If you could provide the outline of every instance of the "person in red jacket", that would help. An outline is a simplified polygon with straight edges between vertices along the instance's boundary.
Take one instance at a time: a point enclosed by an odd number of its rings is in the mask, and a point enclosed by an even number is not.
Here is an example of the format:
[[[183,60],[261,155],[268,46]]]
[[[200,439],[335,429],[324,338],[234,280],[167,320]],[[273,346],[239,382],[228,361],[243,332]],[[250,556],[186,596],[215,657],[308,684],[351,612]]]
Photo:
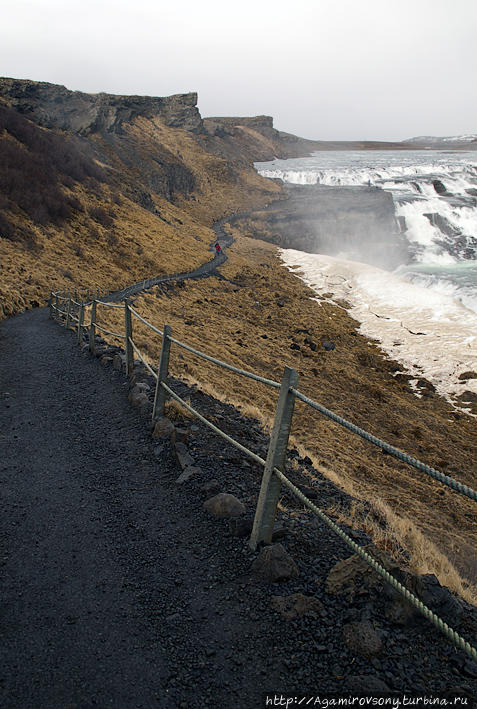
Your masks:
[[[219,255],[221,251],[221,248],[219,243],[217,241],[215,245],[216,255]]]

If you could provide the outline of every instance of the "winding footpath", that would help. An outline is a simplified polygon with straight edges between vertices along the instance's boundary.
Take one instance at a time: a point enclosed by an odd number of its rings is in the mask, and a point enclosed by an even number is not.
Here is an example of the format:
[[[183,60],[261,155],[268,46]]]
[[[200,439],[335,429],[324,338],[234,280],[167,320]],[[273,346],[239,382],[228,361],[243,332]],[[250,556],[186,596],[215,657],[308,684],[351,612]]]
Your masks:
[[[176,281],[182,281],[188,279],[197,279],[206,277],[215,276],[219,278],[224,278],[217,270],[218,266],[222,265],[227,259],[223,249],[231,245],[235,239],[223,229],[223,225],[232,218],[226,217],[212,225],[216,235],[216,241],[218,241],[222,249],[219,254],[215,253],[215,249],[213,245],[210,247],[214,254],[214,258],[192,271],[167,276],[155,277],[134,283],[125,288],[111,293],[103,297],[104,300],[111,302],[117,302],[131,297],[156,285],[167,282]],[[234,215],[235,218],[240,215]]]

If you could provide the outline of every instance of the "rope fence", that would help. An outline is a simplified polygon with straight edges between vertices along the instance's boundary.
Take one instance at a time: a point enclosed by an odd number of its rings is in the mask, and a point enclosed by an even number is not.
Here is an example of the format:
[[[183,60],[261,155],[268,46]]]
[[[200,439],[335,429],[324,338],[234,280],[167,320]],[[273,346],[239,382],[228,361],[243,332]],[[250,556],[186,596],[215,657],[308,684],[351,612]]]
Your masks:
[[[334,413],[297,390],[298,375],[295,369],[285,367],[281,383],[257,375],[210,356],[172,337],[171,327],[165,324],[163,332],[150,323],[132,308],[126,298],[123,305],[115,305],[93,298],[89,303],[79,303],[68,295],[62,296],[57,293],[51,293],[49,304],[51,317],[62,314],[66,315],[65,326],[68,330],[70,319],[77,323],[78,342],[83,329],[89,330],[89,348],[94,353],[95,329],[125,340],[126,362],[126,374],[131,375],[134,369],[134,352],[157,382],[152,415],[153,421],[164,416],[167,394],[218,435],[264,468],[251,536],[249,544],[254,551],[261,542],[270,543],[275,523],[281,483],[283,484],[383,578],[436,627],[448,637],[456,646],[477,662],[477,650],[467,641],[425,605],[369,554],[358,545],[334,522],[305,496],[283,473],[295,401],[299,400],[345,428],[460,494],[477,502],[476,491],[390,445],[368,432]],[[227,370],[279,390],[279,396],[266,461],[216,426],[185,401],[168,386],[169,358],[172,343]],[[160,362],[156,373],[133,340],[132,315],[163,338]],[[124,309],[125,334],[111,333],[96,323],[97,305]],[[91,317],[89,326],[83,325],[82,321],[85,305],[91,305]],[[58,300],[68,301],[67,311],[60,310]],[[71,315],[71,306],[79,308],[78,318]]]

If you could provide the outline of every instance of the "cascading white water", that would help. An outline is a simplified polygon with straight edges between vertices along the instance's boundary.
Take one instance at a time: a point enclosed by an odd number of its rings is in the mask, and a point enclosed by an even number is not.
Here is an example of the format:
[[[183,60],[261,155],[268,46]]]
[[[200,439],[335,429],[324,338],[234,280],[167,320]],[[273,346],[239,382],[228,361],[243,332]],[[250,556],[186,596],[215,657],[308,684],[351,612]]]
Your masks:
[[[393,195],[396,216],[409,243],[413,266],[406,269],[407,264],[402,265],[401,272],[414,282],[419,282],[440,292],[447,290],[469,307],[477,312],[477,153],[470,152],[412,151],[325,151],[315,153],[309,158],[276,161],[254,164],[262,176],[281,179],[292,184],[319,184],[331,186],[366,186],[384,189]]]
[[[383,189],[392,193],[395,206],[395,215],[410,246],[411,263],[403,263],[393,274],[373,267],[323,255],[305,253],[291,249],[281,250],[283,262],[318,293],[331,293],[350,302],[350,312],[361,324],[361,333],[380,341],[385,352],[402,363],[403,368],[417,377],[424,376],[436,386],[437,391],[452,401],[453,397],[469,390],[477,394],[477,378],[460,379],[464,372],[477,371],[477,152],[406,151],[322,151],[309,158],[256,163],[255,167],[261,175],[300,185],[357,186]]]

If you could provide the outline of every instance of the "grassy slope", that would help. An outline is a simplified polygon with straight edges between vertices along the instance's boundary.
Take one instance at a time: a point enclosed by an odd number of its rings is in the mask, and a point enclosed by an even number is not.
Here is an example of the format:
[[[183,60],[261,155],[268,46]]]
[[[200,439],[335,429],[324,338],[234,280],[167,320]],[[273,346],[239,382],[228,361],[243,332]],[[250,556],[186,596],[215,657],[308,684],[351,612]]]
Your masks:
[[[280,150],[273,140],[248,126],[237,129],[233,137],[198,136],[163,126],[159,120],[140,118],[125,128],[125,138],[137,153],[138,165],[126,164],[114,146],[99,135],[93,139],[109,177],[106,185],[75,184],[70,188],[85,208],[63,224],[38,227],[18,211],[13,217],[34,231],[36,246],[0,239],[0,299],[5,316],[45,301],[51,288],[88,288],[115,289],[142,278],[187,270],[210,258],[208,246],[214,235],[210,227],[214,220],[226,214],[261,205],[280,195],[280,186],[257,175],[248,163],[252,155],[261,160]],[[404,380],[392,378],[392,364],[382,357],[378,347],[356,334],[356,323],[340,308],[316,303],[307,287],[280,265],[274,246],[235,233],[237,240],[222,271],[229,281],[213,279],[187,283],[158,297],[149,295],[137,299],[136,305],[154,324],[170,323],[176,336],[223,359],[279,381],[285,364],[296,367],[300,374],[300,389],[341,415],[430,464],[471,485],[475,485],[475,421],[454,411],[438,397],[416,399]],[[361,523],[375,529],[384,546],[408,551],[415,569],[436,572],[443,583],[476,600],[475,587],[467,589],[459,577],[476,578],[472,552],[477,541],[477,528],[472,504],[370,446],[298,404],[293,437],[305,447],[326,475],[373,507],[371,515],[364,505]],[[202,387],[244,407],[266,422],[273,416],[276,394],[259,385],[223,374],[194,358],[172,357],[173,372],[200,382]],[[127,187],[141,182],[140,160],[147,166],[151,155],[166,151],[178,157],[194,176],[196,184],[193,194],[175,194],[173,203],[153,191],[152,197],[160,217],[131,201]],[[160,347],[138,327],[135,333],[153,361],[157,362]],[[113,224],[105,227],[91,216],[94,207],[112,211]],[[303,342],[306,335],[295,330],[307,329],[319,347],[314,353]],[[337,349],[327,353],[319,344],[325,339],[334,341]],[[301,349],[289,349],[294,341]]]
[[[237,242],[228,250],[229,262],[220,270],[230,281],[214,279],[186,283],[181,287],[160,295],[148,295],[138,298],[135,305],[155,325],[170,324],[176,337],[214,356],[280,382],[284,365],[294,366],[300,374],[300,390],[340,415],[425,462],[470,485],[475,485],[475,423],[471,418],[456,412],[443,400],[435,396],[418,399],[404,380],[393,378],[393,363],[383,358],[378,346],[356,333],[357,324],[344,310],[325,303],[317,304],[314,294],[295,276],[282,267],[273,246],[237,234]],[[396,460],[297,402],[293,435],[326,475],[356,497],[370,504],[374,513],[360,523],[376,529],[386,523],[387,533],[381,534],[383,545],[398,552],[401,547],[411,554],[413,567],[423,573],[436,572],[442,582],[477,601],[476,586],[467,591],[459,576],[476,579],[472,550],[477,543],[474,503],[450,491],[423,474]],[[174,373],[200,383],[201,387],[244,408],[267,423],[272,419],[276,402],[276,391],[222,371],[191,355],[179,359],[177,351],[171,360]],[[157,362],[161,346],[140,327],[135,335],[145,344],[152,361]],[[308,330],[318,346],[325,339],[332,340],[337,348],[329,352],[319,346],[316,352],[311,351],[298,329]],[[301,350],[289,348],[294,341]]]
[[[157,119],[138,118],[132,126],[125,126],[125,139],[134,147],[136,164],[127,164],[113,145],[100,136],[93,136],[92,142],[100,157],[107,180],[92,184],[76,182],[70,187],[63,187],[62,191],[79,199],[83,209],[61,223],[35,224],[21,209],[9,210],[7,215],[17,228],[27,228],[34,236],[34,242],[0,238],[0,318],[12,315],[26,308],[44,304],[51,289],[99,288],[103,290],[113,290],[140,279],[193,269],[210,258],[209,245],[214,236],[211,226],[214,220],[236,209],[242,209],[251,204],[258,206],[279,193],[279,187],[261,178],[245,162],[232,169],[226,160],[207,152],[207,140],[181,130],[166,127]],[[141,159],[147,167],[151,157],[165,150],[181,156],[181,162],[195,175],[196,187],[193,195],[175,194],[173,203],[151,190],[153,202],[160,216],[142,207],[130,198],[131,186],[141,186]],[[104,225],[90,214],[96,207],[112,215],[112,223]]]

